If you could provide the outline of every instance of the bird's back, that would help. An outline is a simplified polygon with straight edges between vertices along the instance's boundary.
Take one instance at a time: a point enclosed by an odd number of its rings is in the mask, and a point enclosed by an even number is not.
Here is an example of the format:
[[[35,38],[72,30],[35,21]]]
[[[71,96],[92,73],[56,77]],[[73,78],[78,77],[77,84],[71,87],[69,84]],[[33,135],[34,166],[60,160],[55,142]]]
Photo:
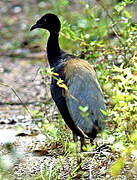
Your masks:
[[[64,70],[63,72],[65,76],[70,95],[67,94],[65,98],[66,99],[66,103],[70,114],[77,127],[80,128],[83,133],[92,138],[96,135],[98,131],[103,129],[105,125],[105,116],[102,114],[101,109],[106,110],[102,93],[101,89],[98,82],[96,78],[96,74],[94,70],[90,64],[83,60],[73,58],[69,60],[64,62]],[[79,106],[83,106],[83,107],[87,106],[88,108],[87,112],[89,113],[89,116],[85,118],[79,108]]]

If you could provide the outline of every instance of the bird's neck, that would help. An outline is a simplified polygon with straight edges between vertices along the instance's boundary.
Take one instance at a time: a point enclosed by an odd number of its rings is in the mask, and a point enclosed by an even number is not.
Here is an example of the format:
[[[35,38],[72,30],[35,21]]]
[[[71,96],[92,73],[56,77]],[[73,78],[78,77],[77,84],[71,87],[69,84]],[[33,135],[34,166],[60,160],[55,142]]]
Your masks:
[[[58,40],[59,36],[59,33],[50,33],[50,34],[47,45],[47,55],[49,63],[51,67],[54,67],[57,62],[59,59],[60,53],[61,51]]]

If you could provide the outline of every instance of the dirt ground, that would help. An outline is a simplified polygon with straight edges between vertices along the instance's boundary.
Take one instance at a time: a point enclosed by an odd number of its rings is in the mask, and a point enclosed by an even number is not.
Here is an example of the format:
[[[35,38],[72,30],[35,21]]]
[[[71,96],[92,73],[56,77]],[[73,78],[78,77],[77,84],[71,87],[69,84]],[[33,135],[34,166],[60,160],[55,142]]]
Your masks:
[[[4,171],[3,176],[7,176],[8,171],[8,179],[25,179],[27,180],[33,177],[35,180],[37,173],[42,175],[43,171],[45,165],[49,173],[57,166],[55,173],[58,171],[59,175],[58,179],[66,179],[77,166],[77,160],[69,154],[66,158],[64,154],[60,154],[53,149],[48,151],[49,152],[45,155],[34,154],[33,152],[43,148],[46,143],[46,137],[41,130],[37,125],[38,119],[32,119],[30,114],[26,110],[24,106],[25,105],[31,110],[37,110],[40,108],[39,103],[41,102],[52,101],[49,90],[49,84],[50,80],[48,76],[44,82],[38,70],[39,67],[48,68],[48,65],[46,61],[34,61],[34,59],[22,58],[15,58],[13,61],[12,57],[6,56],[1,56],[0,59],[0,154],[2,161],[4,163]],[[111,157],[112,159],[107,160],[111,152],[104,149],[102,152],[102,157],[98,158],[98,153],[87,155],[83,155],[87,159],[85,163],[82,164],[83,168],[84,178],[91,179],[92,177],[96,178],[97,174],[100,173],[100,179],[103,177],[106,170],[109,165],[113,158],[114,158],[112,153]],[[52,102],[52,105],[48,104],[43,106],[42,108],[45,109],[45,121],[47,116],[51,119],[55,118],[57,111],[55,106]],[[98,160],[98,166],[97,171],[92,171],[94,168]],[[77,176],[73,179],[79,179]],[[100,169],[100,172],[96,172]],[[85,159],[83,156],[83,160]],[[107,176],[109,177],[109,173]]]
[[[48,64],[45,58],[44,48],[42,47],[31,45],[32,36],[28,37],[29,30],[31,19],[37,12],[37,1],[30,0],[6,1],[0,1],[0,13],[1,19],[0,26],[1,30],[0,34],[1,38],[0,45],[0,160],[4,164],[0,166],[2,175],[2,179],[6,178],[11,180],[15,180],[23,179],[21,180],[35,179],[38,173],[43,180],[44,172],[43,170],[45,165],[50,178],[52,172],[53,172],[52,176],[58,172],[58,179],[67,179],[77,166],[77,160],[69,154],[65,155],[57,152],[55,148],[52,152],[49,147],[49,153],[43,155],[32,152],[40,149],[45,146],[47,140],[46,137],[41,130],[40,125],[38,127],[39,120],[31,117],[31,115],[27,110],[28,107],[31,111],[41,108],[45,109],[45,121],[52,119],[56,119],[57,110],[52,100],[49,90],[50,78],[46,76],[46,78],[43,82],[39,69],[41,67],[48,68]],[[94,149],[92,153],[82,153],[82,159],[86,161],[82,165],[82,175],[74,173],[74,179],[80,179],[81,176],[84,179],[102,179],[106,176],[106,179],[113,179],[109,173],[109,168],[116,157],[108,146],[100,148],[100,150]],[[125,175],[126,169],[122,173],[120,177],[122,180],[126,179]],[[97,138],[96,141],[102,144],[103,139]],[[49,6],[49,4],[45,2],[45,6]],[[30,13],[29,9],[33,9],[34,10]],[[136,176],[132,177],[132,179],[136,179]],[[42,103],[42,108],[39,104]],[[45,102],[52,102],[47,104]],[[54,167],[56,171],[53,171]]]
[[[57,166],[55,173],[58,171],[59,175],[58,179],[66,179],[77,166],[77,160],[69,154],[66,158],[64,154],[60,154],[53,149],[51,150],[45,155],[34,154],[33,152],[43,148],[46,143],[46,137],[41,130],[37,125],[38,119],[32,119],[30,114],[26,110],[24,106],[25,105],[31,110],[37,110],[40,108],[39,103],[41,102],[52,101],[49,90],[49,82],[50,80],[48,76],[44,82],[39,72],[39,67],[48,68],[48,65],[46,61],[34,61],[34,59],[22,58],[15,58],[13,61],[13,58],[8,56],[1,56],[0,59],[0,155],[3,163],[5,163],[2,167],[4,166],[4,171],[3,176],[7,176],[8,171],[8,179],[29,179],[33,177],[35,180],[37,173],[42,175],[43,171],[45,165],[49,173]],[[98,173],[100,174],[100,179],[103,177],[106,170],[109,165],[113,158],[114,158],[112,153],[111,157],[112,159],[107,160],[111,152],[104,149],[102,152],[102,157],[98,158],[98,153],[87,155],[83,155],[87,159],[85,163],[82,164],[83,168],[84,178],[91,179],[91,177],[96,177]],[[47,114],[45,112],[45,121],[47,116],[52,119],[58,113],[53,102],[51,106],[50,104],[44,105],[43,103],[43,108]],[[98,160],[99,169],[96,171],[91,172]],[[80,179],[76,176],[77,177],[73,179]],[[96,172],[100,169],[100,172]],[[109,173],[107,176],[109,177]]]

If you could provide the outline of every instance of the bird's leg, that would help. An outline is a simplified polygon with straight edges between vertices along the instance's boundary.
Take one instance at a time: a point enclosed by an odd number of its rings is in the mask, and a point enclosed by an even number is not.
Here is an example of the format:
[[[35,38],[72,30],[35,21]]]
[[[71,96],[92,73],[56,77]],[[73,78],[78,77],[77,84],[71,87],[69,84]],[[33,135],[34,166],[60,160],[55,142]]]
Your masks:
[[[76,145],[76,152],[78,155],[78,139],[77,135],[73,132],[73,138],[74,142]]]
[[[91,137],[90,141],[91,147],[93,144],[93,139]]]
[[[78,138],[76,134],[74,132],[73,135],[73,139],[75,143],[78,141]]]
[[[83,150],[83,146],[86,147],[86,145],[84,137],[80,137],[81,145],[81,152],[85,151]]]
[[[81,162],[81,157],[79,157],[78,150],[78,139],[77,135],[73,132],[73,139],[76,145],[76,149],[77,163],[80,164]]]
[[[82,161],[81,156],[78,152],[78,138],[76,134],[74,132],[73,134],[73,139],[76,145],[76,151],[77,161],[78,167],[80,165],[79,169],[79,170],[83,169],[81,167],[80,163],[81,164]],[[84,141],[84,137],[83,139],[82,143]],[[81,139],[80,140],[81,142]]]
[[[95,147],[98,147],[96,140],[95,142],[93,138],[90,138],[90,142],[91,148],[94,144]]]

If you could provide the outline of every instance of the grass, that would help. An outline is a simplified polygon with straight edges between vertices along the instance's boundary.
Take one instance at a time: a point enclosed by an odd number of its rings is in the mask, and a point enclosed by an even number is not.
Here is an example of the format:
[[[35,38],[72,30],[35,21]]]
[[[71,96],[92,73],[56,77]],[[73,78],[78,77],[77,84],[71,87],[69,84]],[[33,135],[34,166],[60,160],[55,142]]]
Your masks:
[[[137,31],[137,26],[132,18],[132,12],[125,8],[133,2],[130,0],[126,0],[116,4],[116,3],[111,4],[107,2],[97,0],[98,4],[92,6],[84,1],[80,0],[78,4],[81,8],[75,11],[71,6],[71,2],[65,0],[53,1],[54,0],[45,2],[46,1],[38,1],[38,8],[37,10],[38,14],[45,14],[45,6],[47,6],[47,10],[58,15],[62,23],[60,38],[61,47],[70,53],[72,53],[90,62],[94,67],[97,73],[98,79],[103,90],[105,96],[108,113],[107,127],[103,137],[105,141],[111,145],[111,150],[115,156],[114,161],[109,167],[108,173],[111,177],[116,178],[120,177],[121,173],[126,166],[130,163],[130,167],[126,171],[125,178],[134,177],[134,173],[129,173],[131,169],[137,168],[137,120],[137,45],[136,41]],[[56,118],[56,122],[49,120],[48,123],[42,121],[42,131],[44,132],[48,139],[46,146],[47,148],[50,143],[50,150],[58,149],[57,150],[60,154],[60,148],[63,155],[63,160],[59,160],[55,168],[49,170],[46,166],[35,179],[40,180],[47,179],[58,179],[58,168],[61,167],[66,160],[68,156],[71,156],[73,160],[69,165],[73,167],[76,157],[76,153],[71,153],[74,148],[74,143],[72,143],[72,135],[62,119],[59,113]],[[31,34],[27,32],[26,31],[24,40],[30,42],[29,46],[32,47],[37,44],[40,50],[44,49],[48,34],[41,30],[38,31]],[[21,47],[21,43],[16,39],[13,39],[10,44],[5,44],[4,49],[5,51],[14,50]],[[36,119],[44,119],[45,115],[43,109],[31,112]],[[70,171],[68,179],[72,179],[75,173],[80,168],[77,166]],[[10,30],[6,36],[8,40],[11,36]],[[30,9],[27,13],[34,19],[31,14],[32,14]],[[45,73],[41,76],[48,76]],[[5,21],[6,25],[8,23],[6,19]],[[26,30],[27,31],[29,30],[29,25]],[[1,35],[5,35],[2,31]],[[83,161],[87,161],[86,157]],[[105,173],[103,178],[106,178]],[[45,39],[43,41],[43,35]],[[52,102],[46,102],[50,104]],[[30,23],[30,18],[28,20]],[[84,179],[84,174],[82,178]]]
[[[95,7],[91,8],[85,3],[83,8],[86,12],[82,18],[82,19],[77,18],[76,22],[71,20],[71,24],[70,26],[68,18],[66,23],[63,18],[61,36],[64,36],[60,39],[62,46],[67,42],[63,40],[65,36],[68,42],[66,49],[70,46],[73,41],[76,48],[79,47],[79,51],[78,52],[73,48],[74,54],[79,54],[81,57],[84,53],[84,58],[90,62],[92,58],[94,60],[91,62],[95,64],[95,68],[98,73],[98,78],[103,90],[106,95],[107,99],[108,111],[108,123],[107,125],[110,131],[107,131],[106,140],[113,136],[113,143],[111,148],[116,152],[118,151],[119,155],[115,162],[110,168],[110,174],[115,178],[120,175],[120,173],[124,167],[129,161],[132,162],[132,166],[135,165],[137,160],[135,156],[132,160],[132,156],[136,150],[137,146],[136,135],[137,111],[136,104],[137,98],[136,94],[137,90],[137,80],[136,76],[137,68],[136,69],[137,54],[136,50],[137,46],[135,38],[136,34],[136,24],[133,24],[132,16],[129,11],[125,9],[125,5],[126,7],[130,1],[126,1],[118,4],[113,7],[112,12],[108,12],[108,11],[103,1],[100,1],[99,5],[103,8],[106,15],[105,17],[101,16],[97,20],[99,11],[94,12]],[[110,36],[112,33],[116,36],[117,40],[113,41]]]
[[[110,167],[109,171],[112,177],[118,177],[128,162],[132,162],[132,168],[135,166],[137,161],[135,153],[137,149],[137,140],[136,142],[137,128],[137,110],[136,106],[137,98],[136,94],[137,90],[137,80],[136,76],[137,70],[137,55],[136,48],[137,50],[136,37],[136,24],[133,23],[132,14],[124,7],[133,2],[129,1],[124,1],[113,6],[110,12],[108,10],[106,5],[103,1],[99,1],[100,6],[103,8],[103,12],[95,6],[91,7],[83,1],[80,1],[82,5],[82,15],[69,17],[65,20],[64,16],[68,16],[62,11],[59,10],[65,2],[65,9],[69,4],[62,0],[61,3],[57,3],[56,14],[61,14],[60,18],[62,22],[62,27],[60,40],[61,46],[65,49],[73,49],[72,52],[94,64],[96,70],[98,75],[98,78],[106,97],[106,101],[108,109],[108,114],[107,129],[105,137],[108,142],[110,138],[114,140],[110,147],[114,150],[114,154],[118,152],[118,156],[115,161]],[[57,139],[61,140],[62,148],[66,149],[69,148],[63,145],[66,144],[66,138],[71,139],[64,129],[60,121],[56,126],[60,134],[56,133]],[[104,17],[103,13],[107,13]],[[113,36],[115,36],[115,40],[113,40]],[[64,134],[64,138],[62,138],[62,134]],[[71,175],[68,179],[72,179]],[[77,167],[72,173],[77,170]],[[128,177],[127,173],[126,177]]]

